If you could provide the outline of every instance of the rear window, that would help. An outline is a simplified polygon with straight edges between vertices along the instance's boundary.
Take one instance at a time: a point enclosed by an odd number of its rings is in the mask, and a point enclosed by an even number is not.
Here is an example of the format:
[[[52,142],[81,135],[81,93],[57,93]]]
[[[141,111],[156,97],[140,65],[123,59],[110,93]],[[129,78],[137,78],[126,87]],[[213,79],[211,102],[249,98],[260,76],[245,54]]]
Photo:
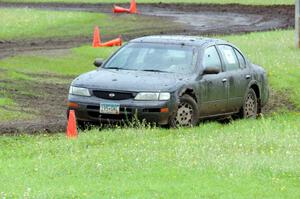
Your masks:
[[[243,56],[238,50],[234,49],[235,52],[237,56],[239,62],[240,68],[246,68],[246,62],[244,57]]]

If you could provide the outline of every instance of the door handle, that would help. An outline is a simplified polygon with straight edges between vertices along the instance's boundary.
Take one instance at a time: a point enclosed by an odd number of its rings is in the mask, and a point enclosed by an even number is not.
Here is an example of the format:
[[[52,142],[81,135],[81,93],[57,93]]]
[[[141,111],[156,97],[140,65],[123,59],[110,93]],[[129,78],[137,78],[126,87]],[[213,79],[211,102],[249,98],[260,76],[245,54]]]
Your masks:
[[[250,79],[251,77],[251,75],[246,75],[246,79]]]
[[[227,82],[227,79],[225,78],[223,79],[222,80],[223,83]]]

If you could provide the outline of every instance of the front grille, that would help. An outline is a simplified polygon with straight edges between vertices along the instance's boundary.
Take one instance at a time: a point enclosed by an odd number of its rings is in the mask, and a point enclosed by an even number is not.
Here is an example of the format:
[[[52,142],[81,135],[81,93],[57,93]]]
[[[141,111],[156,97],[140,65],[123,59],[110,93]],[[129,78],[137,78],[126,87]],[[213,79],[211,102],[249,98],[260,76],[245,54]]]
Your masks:
[[[91,117],[97,118],[99,119],[111,121],[111,122],[116,121],[128,121],[132,120],[132,114],[121,114],[117,115],[105,114],[101,114],[98,112],[96,112],[88,111],[88,115]]]
[[[102,91],[94,90],[93,92],[94,96],[98,97],[98,98],[114,100],[123,100],[130,99],[134,98],[135,93],[125,92],[118,92],[106,91]]]

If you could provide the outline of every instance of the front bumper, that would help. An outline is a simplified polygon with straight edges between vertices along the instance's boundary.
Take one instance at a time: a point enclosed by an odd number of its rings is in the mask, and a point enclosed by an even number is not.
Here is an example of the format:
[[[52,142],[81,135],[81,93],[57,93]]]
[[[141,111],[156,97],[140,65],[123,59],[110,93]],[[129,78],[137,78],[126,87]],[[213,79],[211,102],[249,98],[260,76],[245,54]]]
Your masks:
[[[76,115],[77,120],[81,121],[97,123],[107,123],[124,122],[131,121],[135,119],[142,120],[146,120],[147,122],[156,123],[160,125],[165,125],[169,123],[169,119],[173,114],[176,107],[175,100],[171,97],[170,101],[137,101],[133,99],[123,100],[109,100],[98,98],[94,96],[90,97],[86,97],[71,95],[70,94],[67,101],[78,104],[78,107],[69,107],[69,109],[74,110]],[[100,103],[116,103],[120,104],[120,114],[117,115],[113,114],[100,114]],[[169,112],[161,112],[161,108],[168,108]]]

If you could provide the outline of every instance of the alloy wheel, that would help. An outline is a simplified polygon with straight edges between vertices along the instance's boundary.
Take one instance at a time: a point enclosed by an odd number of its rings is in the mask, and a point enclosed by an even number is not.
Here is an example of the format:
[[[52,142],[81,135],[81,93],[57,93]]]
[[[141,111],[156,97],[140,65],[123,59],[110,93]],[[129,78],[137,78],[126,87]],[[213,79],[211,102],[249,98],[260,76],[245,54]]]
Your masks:
[[[178,106],[177,114],[175,119],[176,125],[181,126],[190,126],[192,125],[194,110],[193,112],[193,107],[189,103],[183,102]]]
[[[255,94],[253,92],[249,92],[246,99],[244,107],[244,114],[245,118],[256,118],[257,112],[257,100]]]

